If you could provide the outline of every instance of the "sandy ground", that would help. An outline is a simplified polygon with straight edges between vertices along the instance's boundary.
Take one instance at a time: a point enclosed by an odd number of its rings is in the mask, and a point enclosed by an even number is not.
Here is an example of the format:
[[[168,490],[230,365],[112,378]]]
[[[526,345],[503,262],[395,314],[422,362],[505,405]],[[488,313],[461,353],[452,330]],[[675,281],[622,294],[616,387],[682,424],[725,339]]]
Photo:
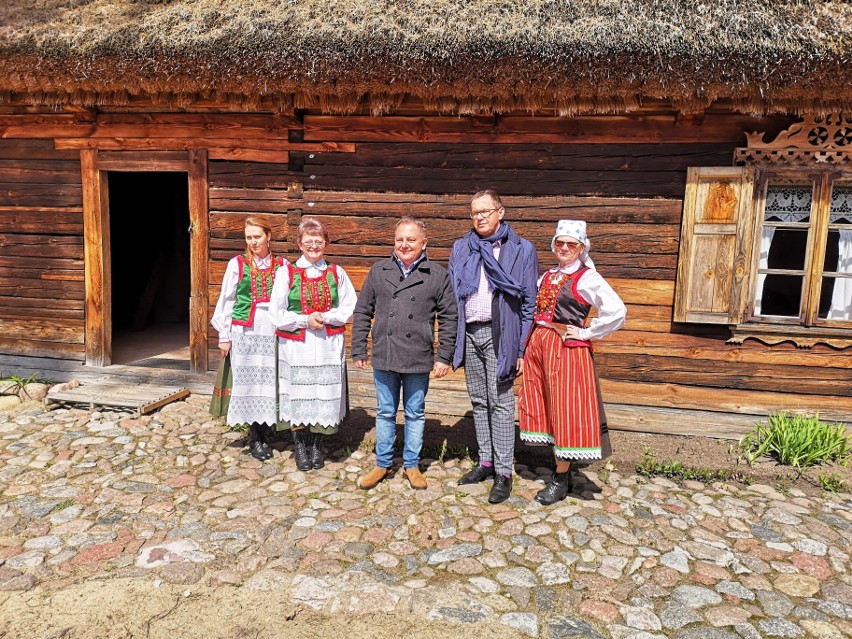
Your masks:
[[[498,624],[466,624],[461,626],[397,615],[377,614],[355,616],[344,614],[332,616],[286,602],[280,593],[232,587],[176,586],[165,583],[156,588],[154,580],[135,578],[91,581],[72,585],[55,592],[39,587],[25,593],[3,593],[7,598],[0,605],[0,639],[145,639],[246,638],[251,639],[313,637],[332,639],[343,637],[371,639],[399,638],[440,639],[463,635],[486,639],[506,639],[519,637],[518,631]]]

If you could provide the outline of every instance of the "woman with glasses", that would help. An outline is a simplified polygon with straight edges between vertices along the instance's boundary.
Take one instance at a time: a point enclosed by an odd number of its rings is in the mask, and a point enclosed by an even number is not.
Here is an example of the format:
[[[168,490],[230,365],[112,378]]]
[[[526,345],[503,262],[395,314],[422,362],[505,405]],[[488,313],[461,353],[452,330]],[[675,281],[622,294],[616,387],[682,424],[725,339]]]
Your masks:
[[[253,216],[245,219],[244,229],[246,252],[230,260],[225,271],[220,294],[211,322],[219,334],[219,349],[223,358],[229,357],[233,380],[227,414],[227,425],[249,424],[248,446],[251,455],[261,461],[271,458],[273,454],[266,437],[277,421],[276,402],[276,345],[275,328],[270,318],[270,293],[277,276],[286,271],[283,258],[272,254],[270,249],[271,227],[265,219]]]
[[[279,351],[279,430],[290,428],[294,443],[297,468],[303,471],[322,468],[324,464],[320,444],[321,436],[335,434],[346,412],[346,382],[344,336],[345,324],[351,320],[356,301],[356,293],[348,276],[340,266],[328,263],[324,256],[329,239],[328,231],[317,219],[304,217],[298,227],[297,234],[301,257],[280,274],[273,287],[271,306],[272,321],[278,328],[277,335],[281,337]]]
[[[626,309],[621,299],[597,271],[588,255],[589,242],[584,221],[560,220],[550,245],[559,263],[540,278],[535,313],[535,323],[526,348],[523,380],[519,404],[521,438],[526,444],[553,445],[556,468],[546,487],[537,493],[535,501],[547,505],[563,500],[572,489],[571,461],[601,460],[612,454],[598,380],[593,361],[591,340],[601,339],[625,325]],[[592,307],[598,314],[585,326]]]

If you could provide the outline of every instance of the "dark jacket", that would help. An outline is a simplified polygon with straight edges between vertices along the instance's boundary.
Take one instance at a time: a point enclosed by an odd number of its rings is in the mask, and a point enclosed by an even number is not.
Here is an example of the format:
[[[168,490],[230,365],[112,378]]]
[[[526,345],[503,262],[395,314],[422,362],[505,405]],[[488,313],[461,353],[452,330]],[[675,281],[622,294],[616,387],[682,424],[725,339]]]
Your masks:
[[[517,374],[517,359],[523,357],[525,345],[534,320],[538,273],[538,260],[535,248],[529,241],[520,237],[510,226],[508,237],[501,247],[498,261],[523,289],[522,299],[518,299],[495,292],[492,304],[492,318],[495,350],[498,358],[497,376],[500,381],[513,380]],[[465,323],[464,300],[457,300],[458,306],[457,331],[453,367],[458,368],[463,364],[465,353]],[[451,278],[454,271],[465,263],[469,255],[467,235],[476,231],[472,230],[454,243],[449,263]]]
[[[435,360],[448,364],[452,363],[457,319],[456,303],[447,269],[425,258],[405,279],[392,257],[373,264],[360,292],[353,317],[351,355],[353,360],[367,360],[367,336],[372,335],[372,365],[374,369],[405,373],[426,373],[431,371]],[[439,346],[436,355],[434,345],[434,327],[437,319]]]

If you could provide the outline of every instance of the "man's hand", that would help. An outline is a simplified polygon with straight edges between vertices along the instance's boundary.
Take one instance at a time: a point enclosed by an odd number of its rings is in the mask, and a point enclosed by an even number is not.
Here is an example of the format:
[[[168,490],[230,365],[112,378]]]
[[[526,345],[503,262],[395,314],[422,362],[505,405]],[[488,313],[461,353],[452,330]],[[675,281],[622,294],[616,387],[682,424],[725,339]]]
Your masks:
[[[361,369],[366,369],[367,365],[367,361],[365,360],[353,360],[353,364],[356,368]]]
[[[524,362],[523,358],[518,358],[516,364],[517,375],[519,376],[523,374],[523,366]]]
[[[220,342],[218,346],[221,354],[223,358],[228,355],[231,347],[231,342]]]
[[[447,375],[450,369],[450,365],[436,361],[433,366],[433,373],[436,378],[441,378]]]
[[[308,316],[308,327],[312,330],[318,330],[324,326],[324,319],[322,313],[315,311]]]

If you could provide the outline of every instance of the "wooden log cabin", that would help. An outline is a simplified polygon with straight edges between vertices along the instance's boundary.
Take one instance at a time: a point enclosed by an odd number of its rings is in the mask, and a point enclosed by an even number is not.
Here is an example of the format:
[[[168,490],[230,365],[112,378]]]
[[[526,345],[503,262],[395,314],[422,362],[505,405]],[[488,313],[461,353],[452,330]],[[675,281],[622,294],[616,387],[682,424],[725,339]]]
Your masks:
[[[403,213],[422,217],[429,227],[429,257],[445,262],[453,241],[469,228],[469,196],[488,187],[504,194],[508,220],[539,249],[542,268],[554,263],[548,244],[558,218],[582,218],[588,223],[594,261],[629,306],[627,326],[597,346],[596,359],[614,428],[733,436],[746,431],[756,417],[780,410],[816,412],[829,419],[852,421],[852,9],[842,0],[551,2],[345,0],[337,3],[221,0],[42,0],[7,0],[0,15],[0,372],[63,378],[110,375],[138,381],[173,378],[207,391],[219,356],[209,323],[226,261],[244,248],[241,223],[248,214],[263,213],[274,222],[274,250],[295,258],[294,229],[305,214],[319,218],[331,229],[330,259],[344,265],[359,286],[372,263],[390,252],[393,223]],[[432,385],[429,410],[457,416],[470,410],[461,370]],[[350,370],[352,406],[371,406],[371,379]],[[183,347],[189,359],[169,369],[162,351]]]

